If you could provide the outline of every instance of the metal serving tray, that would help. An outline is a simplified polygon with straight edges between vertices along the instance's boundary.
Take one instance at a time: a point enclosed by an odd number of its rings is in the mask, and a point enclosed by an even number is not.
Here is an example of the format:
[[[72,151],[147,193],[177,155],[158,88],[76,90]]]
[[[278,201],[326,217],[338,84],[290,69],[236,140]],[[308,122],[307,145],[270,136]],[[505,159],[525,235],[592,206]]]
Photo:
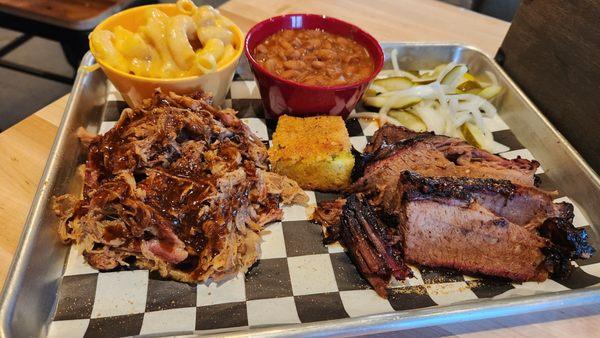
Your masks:
[[[56,219],[51,210],[51,196],[74,192],[81,187],[73,179],[77,166],[83,162],[83,150],[76,136],[76,129],[82,126],[93,132],[98,130],[106,112],[108,81],[101,71],[87,73],[80,70],[67,105],[64,115],[23,231],[3,292],[0,313],[2,337],[34,337],[45,336],[57,304],[57,294],[69,249],[58,241],[55,231]],[[598,234],[600,223],[600,179],[574,149],[492,59],[477,49],[465,45],[429,43],[382,43],[387,55],[393,47],[399,51],[401,68],[409,69],[430,68],[438,64],[452,61],[466,63],[475,74],[489,71],[496,75],[500,84],[507,90],[496,104],[501,117],[522,144],[541,162],[546,174],[564,194],[577,202],[590,222],[597,225],[589,227],[588,231]],[[458,304],[329,321],[254,329],[248,331],[228,332],[227,336],[246,336],[250,335],[271,336],[305,336],[309,335],[332,336],[381,332],[532,312],[600,302],[600,287],[596,285],[583,289],[503,299],[486,299]],[[95,62],[89,53],[82,61],[84,66]]]

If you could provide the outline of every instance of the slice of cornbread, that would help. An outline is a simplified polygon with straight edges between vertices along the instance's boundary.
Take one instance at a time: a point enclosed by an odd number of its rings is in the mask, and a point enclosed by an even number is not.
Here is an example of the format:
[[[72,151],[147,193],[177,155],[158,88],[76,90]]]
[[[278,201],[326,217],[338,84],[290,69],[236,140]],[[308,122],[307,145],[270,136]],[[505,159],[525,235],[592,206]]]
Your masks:
[[[354,164],[354,159],[351,153],[349,136],[342,117],[336,116],[322,116],[302,118],[285,116],[280,117],[273,138],[273,144],[269,151],[269,156],[273,172],[284,175],[296,181],[303,189],[325,191],[338,191],[350,185],[350,177]]]

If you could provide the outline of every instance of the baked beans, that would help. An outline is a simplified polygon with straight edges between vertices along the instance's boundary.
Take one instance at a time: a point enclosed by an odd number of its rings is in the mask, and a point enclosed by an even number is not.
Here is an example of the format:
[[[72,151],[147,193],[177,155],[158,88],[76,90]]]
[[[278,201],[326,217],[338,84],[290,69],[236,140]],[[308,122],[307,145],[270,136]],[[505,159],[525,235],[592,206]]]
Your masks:
[[[253,56],[255,60],[270,72],[286,79],[307,85],[330,86],[348,85],[358,82],[372,75],[374,64],[368,52],[364,47],[352,39],[320,30],[312,29],[301,29],[295,30],[285,29],[272,35],[259,44],[253,51]]]

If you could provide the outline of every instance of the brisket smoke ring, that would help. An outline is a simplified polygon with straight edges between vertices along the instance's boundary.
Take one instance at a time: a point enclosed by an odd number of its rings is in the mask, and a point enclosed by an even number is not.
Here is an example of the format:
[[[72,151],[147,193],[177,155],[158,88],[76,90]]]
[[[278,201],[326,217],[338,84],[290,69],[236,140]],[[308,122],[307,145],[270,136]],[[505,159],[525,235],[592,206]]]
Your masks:
[[[200,282],[209,278],[219,280],[247,270],[260,256],[260,232],[267,223],[281,219],[280,202],[306,203],[307,197],[295,182],[268,171],[268,160],[265,146],[235,115],[235,110],[217,110],[210,105],[210,98],[201,93],[185,96],[157,92],[153,98],[134,110],[125,109],[116,125],[104,135],[91,138],[85,169],[83,197],[65,195],[56,199],[56,211],[62,217],[58,232],[65,243],[76,243],[88,263],[99,270],[109,270],[122,266],[135,266],[159,271],[162,276],[188,282]]]
[[[573,206],[567,203],[553,203],[554,193],[541,190],[536,187],[535,172],[540,163],[519,158],[509,160],[474,147],[462,140],[428,133],[417,133],[402,127],[384,125],[375,134],[362,155],[356,153],[355,182],[346,192],[346,198],[319,204],[313,219],[326,227],[325,240],[330,242],[340,240],[360,272],[382,297],[391,276],[401,280],[409,275],[387,273],[398,267],[406,267],[402,261],[433,267],[457,269],[466,273],[479,274],[509,278],[515,281],[542,281],[549,277],[566,278],[572,270],[571,260],[589,258],[595,251],[587,241],[587,232],[573,226]],[[365,260],[365,253],[376,252],[378,259],[369,261]],[[384,248],[392,248],[391,254],[375,244],[381,242]]]

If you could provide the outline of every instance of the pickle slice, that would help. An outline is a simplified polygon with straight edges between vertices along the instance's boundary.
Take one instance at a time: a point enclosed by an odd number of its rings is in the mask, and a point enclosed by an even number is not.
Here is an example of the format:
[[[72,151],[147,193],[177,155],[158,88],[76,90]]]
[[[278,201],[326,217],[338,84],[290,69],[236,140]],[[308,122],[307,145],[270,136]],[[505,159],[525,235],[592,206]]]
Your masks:
[[[468,69],[463,65],[457,65],[449,71],[444,76],[441,80],[440,83],[446,85],[450,85],[454,84],[458,81],[459,77],[461,77],[465,74]]]
[[[465,122],[461,127],[461,131],[466,141],[475,146],[479,148],[483,148],[486,143],[486,139],[481,129],[476,125],[469,122]]]
[[[378,96],[373,97],[366,97],[364,100],[365,105],[373,107],[380,108],[386,104],[388,100],[395,100],[391,104],[390,109],[401,109],[409,107],[414,105],[422,101],[422,98],[414,96],[405,96],[394,99],[389,97]]]
[[[388,91],[403,90],[412,87],[414,83],[410,80],[404,77],[398,76],[390,77],[385,79],[381,79],[373,81],[373,85],[374,84],[383,88]]]
[[[391,78],[379,79],[375,80],[374,83],[376,85],[383,88],[388,91],[394,91],[407,89],[413,86],[414,83],[410,80],[404,77],[389,77]]]
[[[494,97],[500,93],[502,89],[502,87],[496,85],[492,85],[490,86],[485,88],[480,91],[477,95],[478,95],[483,98],[488,100]]]
[[[413,80],[416,84],[417,83],[423,84],[430,83],[436,80],[440,73],[446,66],[446,64],[441,64],[437,66],[436,66],[431,74],[425,75],[420,76],[419,79]]]
[[[476,81],[475,77],[470,73],[468,72],[466,72],[463,76],[464,81]]]
[[[405,111],[392,110],[388,112],[389,116],[395,119],[403,126],[414,131],[421,132],[427,131],[427,126],[419,117],[415,115]]]
[[[377,95],[377,91],[373,89],[369,88],[365,91],[365,92],[363,96],[364,98],[369,97],[373,97]]]
[[[457,86],[457,89],[463,92],[468,92],[475,89],[481,89],[481,85],[476,81],[470,80],[468,80],[462,83]]]

